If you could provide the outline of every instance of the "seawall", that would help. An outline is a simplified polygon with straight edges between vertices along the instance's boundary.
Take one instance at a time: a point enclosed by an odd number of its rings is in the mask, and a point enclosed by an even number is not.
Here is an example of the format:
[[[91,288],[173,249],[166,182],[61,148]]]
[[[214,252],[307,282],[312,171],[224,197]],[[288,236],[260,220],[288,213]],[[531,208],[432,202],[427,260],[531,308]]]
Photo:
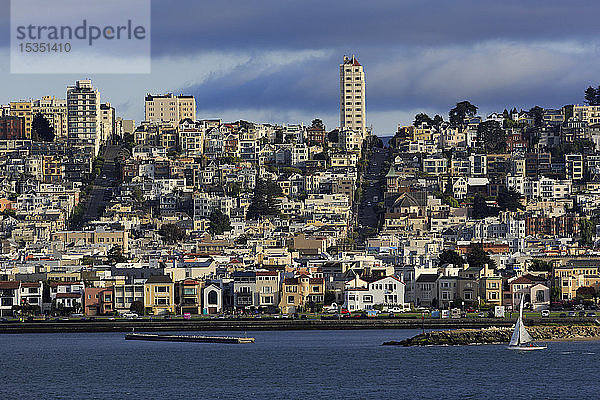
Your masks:
[[[58,321],[0,322],[0,334],[13,333],[46,333],[87,332],[129,332],[133,330],[137,332],[178,331],[240,331],[263,330],[334,330],[357,329],[474,329],[494,327],[512,327],[515,321],[508,319],[493,319],[485,318],[463,319],[432,319],[372,318],[360,319],[346,318],[338,320],[283,319],[256,319],[239,320],[231,319],[175,320],[154,320],[144,319],[128,320]],[[581,325],[593,323],[593,320],[573,318],[565,319],[550,319],[546,318],[542,320],[527,320],[526,324],[570,324]]]
[[[459,345],[482,344],[508,343],[514,330],[508,327],[490,327],[492,328],[472,329],[461,329],[449,331],[436,331],[424,333],[402,341],[393,341],[382,343],[385,345],[416,346],[439,345]],[[528,326],[527,330],[535,341],[577,340],[590,339],[600,339],[600,326],[596,325],[559,325],[549,326]]]

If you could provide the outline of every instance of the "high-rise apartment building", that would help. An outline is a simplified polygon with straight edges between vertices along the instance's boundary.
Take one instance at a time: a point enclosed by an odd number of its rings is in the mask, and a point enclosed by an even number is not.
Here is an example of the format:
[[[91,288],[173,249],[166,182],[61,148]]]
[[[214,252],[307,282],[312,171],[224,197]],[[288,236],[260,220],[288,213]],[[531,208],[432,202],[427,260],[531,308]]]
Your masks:
[[[196,120],[196,104],[194,96],[182,96],[184,95],[175,96],[171,93],[164,95],[154,95],[148,94],[145,99],[145,121],[157,123],[160,122],[170,122],[175,128],[182,120],[187,119]]]
[[[34,117],[38,114],[43,115],[54,129],[54,132],[56,140],[63,138],[67,138],[68,134],[68,120],[67,101],[64,99],[58,99],[52,96],[44,96],[39,100],[34,100],[32,107],[32,113]]]
[[[22,118],[23,122],[25,138],[30,140],[31,136],[32,125],[33,119],[32,106],[32,102],[28,101],[20,101],[16,102],[10,102],[10,115],[16,117]]]
[[[343,145],[347,150],[359,150],[366,135],[366,115],[365,92],[365,77],[362,65],[358,61],[354,54],[351,58],[344,56],[343,62],[340,66],[340,128],[343,133],[344,142]]]
[[[113,138],[115,134],[115,123],[116,125],[115,108],[109,103],[102,103],[100,106],[101,133],[101,139],[103,143]]]
[[[76,147],[87,148],[91,150],[95,156],[98,154],[101,142],[100,94],[97,90],[93,88],[91,80],[78,80],[75,86],[69,87],[67,89],[68,127],[68,139],[71,145]]]

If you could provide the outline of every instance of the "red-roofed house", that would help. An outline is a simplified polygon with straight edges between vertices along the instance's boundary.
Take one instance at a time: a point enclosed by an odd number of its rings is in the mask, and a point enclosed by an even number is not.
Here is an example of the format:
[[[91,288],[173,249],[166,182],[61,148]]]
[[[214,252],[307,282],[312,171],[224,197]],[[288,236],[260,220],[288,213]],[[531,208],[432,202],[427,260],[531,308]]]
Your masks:
[[[66,308],[71,308],[77,310],[82,307],[84,291],[85,291],[85,286],[83,282],[52,282],[50,285],[50,296],[55,308],[63,307]]]
[[[102,315],[106,315],[112,313],[114,309],[113,305],[114,295],[113,287],[107,288],[85,288],[83,297],[84,301],[84,313],[89,316]]]
[[[541,310],[548,309],[550,305],[550,289],[545,279],[540,277],[528,274],[509,281],[509,284],[511,296],[504,304],[509,309],[517,310],[523,295],[525,296],[524,302],[526,306],[531,305],[533,310]]]
[[[12,307],[19,304],[19,297],[20,281],[9,281],[5,282],[0,282],[0,316],[4,317],[13,316],[13,311]]]

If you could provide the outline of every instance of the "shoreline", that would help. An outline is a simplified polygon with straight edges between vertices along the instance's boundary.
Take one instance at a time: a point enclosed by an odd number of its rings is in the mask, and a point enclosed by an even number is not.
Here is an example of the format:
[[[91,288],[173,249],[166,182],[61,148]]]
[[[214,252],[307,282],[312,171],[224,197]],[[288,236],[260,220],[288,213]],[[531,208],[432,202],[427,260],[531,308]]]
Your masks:
[[[410,338],[398,341],[392,341],[384,342],[383,345],[408,347],[419,346],[460,345],[495,344],[508,344],[513,332],[511,328],[505,327],[491,327],[489,328],[446,330],[442,330],[423,333]],[[528,326],[527,329],[531,336],[534,342],[558,342],[600,340],[600,325],[583,325],[574,323],[569,325],[545,325]]]
[[[268,319],[234,320],[217,320],[213,319],[201,320],[118,320],[114,321],[106,320],[84,321],[46,321],[10,322],[0,323],[0,334],[47,333],[83,333],[106,332],[154,332],[177,331],[272,331],[295,330],[334,330],[357,329],[399,329],[452,330],[451,332],[467,330],[472,331],[495,328],[512,328],[515,320],[505,319],[427,319],[423,320],[394,318],[349,319],[338,320]],[[592,326],[593,321],[585,319],[545,319],[534,323],[539,326],[564,326],[585,325]]]

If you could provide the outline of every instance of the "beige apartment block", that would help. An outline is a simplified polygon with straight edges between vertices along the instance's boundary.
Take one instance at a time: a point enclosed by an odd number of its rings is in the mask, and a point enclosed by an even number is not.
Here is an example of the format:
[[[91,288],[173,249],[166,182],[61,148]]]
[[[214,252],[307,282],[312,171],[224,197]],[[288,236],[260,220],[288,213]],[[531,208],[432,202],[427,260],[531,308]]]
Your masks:
[[[187,119],[196,120],[196,104],[194,96],[182,96],[184,95],[175,96],[171,93],[163,95],[155,95],[147,94],[145,101],[145,121],[150,122],[169,122],[173,127],[177,127],[182,120]]]
[[[352,131],[358,138],[351,140],[349,139],[345,142],[350,143],[354,146],[360,146],[362,142],[366,135],[366,114],[365,91],[365,76],[363,66],[359,63],[357,58],[353,55],[351,58],[344,56],[343,62],[340,66],[340,127],[341,131]],[[348,150],[361,150],[360,149],[345,149]]]
[[[25,137],[27,139],[31,139],[31,134],[33,117],[32,108],[32,102],[28,101],[19,101],[15,102],[10,102],[10,115],[24,119]]]
[[[33,116],[40,114],[46,118],[54,129],[55,139],[67,138],[68,134],[68,118],[67,103],[66,99],[58,99],[53,96],[44,96],[39,100],[34,100],[32,107],[32,112]]]

